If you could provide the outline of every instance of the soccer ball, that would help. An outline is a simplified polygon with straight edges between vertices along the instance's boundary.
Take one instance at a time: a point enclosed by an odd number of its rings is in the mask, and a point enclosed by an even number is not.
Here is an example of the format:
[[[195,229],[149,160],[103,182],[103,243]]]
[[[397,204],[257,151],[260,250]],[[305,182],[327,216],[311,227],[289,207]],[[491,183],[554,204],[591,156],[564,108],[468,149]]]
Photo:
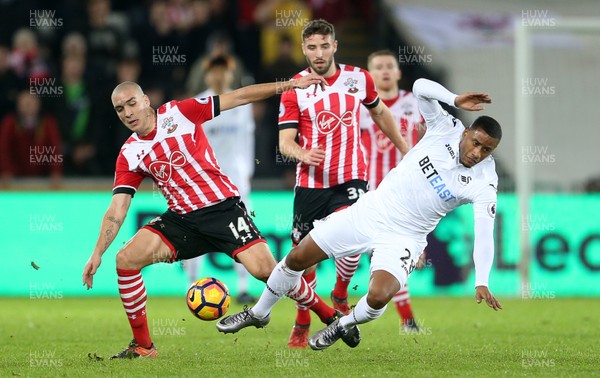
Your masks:
[[[209,277],[200,279],[193,283],[188,290],[187,295],[187,305],[191,312],[199,319],[208,321],[217,319],[223,316],[227,311],[231,302],[231,298],[227,286],[216,278]]]

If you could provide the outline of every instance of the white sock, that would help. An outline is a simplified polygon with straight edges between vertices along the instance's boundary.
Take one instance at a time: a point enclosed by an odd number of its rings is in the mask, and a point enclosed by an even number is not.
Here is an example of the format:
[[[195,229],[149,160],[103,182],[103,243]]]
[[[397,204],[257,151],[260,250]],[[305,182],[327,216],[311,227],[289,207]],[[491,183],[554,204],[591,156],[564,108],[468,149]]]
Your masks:
[[[340,319],[339,323],[344,329],[348,329],[358,324],[363,324],[378,318],[385,312],[387,305],[380,309],[374,309],[369,306],[367,302],[367,295],[364,295],[358,302],[351,313],[345,316]]]
[[[293,288],[300,282],[303,271],[295,271],[288,268],[285,264],[284,259],[278,263],[268,279],[266,286],[261,295],[258,301],[254,307],[252,307],[252,311],[257,318],[261,319],[269,315],[272,307]]]
[[[197,273],[201,264],[202,257],[201,256],[190,259],[181,261],[183,262],[183,267],[188,277],[188,279],[190,286],[198,279],[197,275],[199,275]]]
[[[242,293],[248,292],[248,278],[249,274],[245,267],[241,264],[236,262],[234,262],[233,267],[237,275],[238,279],[238,295]]]

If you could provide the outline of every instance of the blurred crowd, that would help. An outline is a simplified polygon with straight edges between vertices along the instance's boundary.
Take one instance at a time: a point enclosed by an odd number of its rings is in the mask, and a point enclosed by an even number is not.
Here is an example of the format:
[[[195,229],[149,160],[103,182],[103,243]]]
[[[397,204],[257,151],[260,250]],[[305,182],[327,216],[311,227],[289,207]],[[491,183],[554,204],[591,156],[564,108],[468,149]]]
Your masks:
[[[314,18],[324,18],[337,25],[347,17],[348,1],[338,0],[136,0],[125,2],[105,0],[61,0],[57,1],[5,0],[0,3],[0,140],[0,175],[5,187],[16,177],[113,176],[117,152],[130,133],[117,119],[110,101],[110,93],[116,84],[128,80],[140,83],[154,108],[169,100],[191,97],[206,89],[204,70],[207,61],[214,56],[224,56],[235,66],[234,88],[256,82],[286,80],[306,66],[300,48],[300,32],[305,22]],[[255,106],[257,167],[256,177],[282,177],[291,167],[276,160],[278,97]],[[373,11],[371,1],[350,1],[364,14]]]

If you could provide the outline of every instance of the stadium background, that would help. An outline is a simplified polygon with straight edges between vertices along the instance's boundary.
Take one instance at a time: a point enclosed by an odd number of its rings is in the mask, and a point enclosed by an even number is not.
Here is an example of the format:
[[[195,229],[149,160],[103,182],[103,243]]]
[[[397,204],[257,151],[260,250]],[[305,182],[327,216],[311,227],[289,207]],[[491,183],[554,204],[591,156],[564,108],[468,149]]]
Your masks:
[[[365,67],[367,54],[382,47],[397,51],[404,75],[400,86],[409,90],[417,76],[438,80],[454,91],[480,90],[490,93],[495,102],[485,111],[503,124],[505,137],[496,155],[501,178],[496,231],[497,254],[490,282],[494,293],[526,299],[549,299],[559,296],[600,296],[597,284],[600,268],[600,222],[596,214],[600,204],[596,145],[600,131],[593,123],[599,110],[592,99],[600,83],[596,71],[600,61],[599,36],[589,41],[570,35],[549,35],[534,41],[536,74],[521,84],[536,100],[534,144],[518,147],[515,140],[514,22],[549,25],[562,17],[581,17],[600,14],[597,1],[571,3],[526,1],[514,2],[451,0],[441,7],[434,1],[218,1],[187,0],[110,2],[105,0],[69,1],[5,1],[0,4],[0,130],[4,130],[17,109],[17,94],[25,92],[40,100],[42,119],[36,130],[54,123],[61,135],[44,148],[34,144],[17,151],[15,137],[0,131],[2,234],[5,245],[0,255],[5,263],[0,265],[0,295],[53,299],[84,295],[117,295],[113,255],[147,219],[164,211],[165,201],[148,181],[134,200],[128,218],[115,242],[105,255],[91,293],[81,286],[81,271],[95,243],[102,214],[109,203],[115,157],[127,134],[110,107],[110,90],[124,79],[139,81],[155,104],[194,95],[202,89],[202,60],[227,40],[238,65],[238,85],[287,79],[304,66],[299,47],[299,33],[306,20],[321,17],[335,23],[339,46],[336,61]],[[289,251],[293,166],[278,154],[276,120],[278,97],[255,105],[256,131],[256,170],[252,200],[256,222],[268,239],[277,259]],[[426,270],[415,272],[410,287],[414,295],[472,295],[472,214],[466,206],[444,220],[431,238]],[[149,294],[182,295],[188,284],[179,264],[160,264],[147,268],[146,284]],[[514,217],[517,207],[514,177],[517,164],[530,164],[535,174],[531,213],[523,220]],[[200,275],[220,277],[235,292],[235,277],[225,256],[215,255],[205,259]],[[517,239],[518,230],[528,231],[532,256],[528,283],[522,284],[517,271],[521,253]],[[327,295],[334,281],[333,264],[324,264],[319,271],[319,291]],[[368,281],[367,264],[364,260],[352,284],[356,294],[364,293]],[[254,283],[252,293],[259,294],[264,284]],[[21,167],[23,175],[17,175],[10,161]],[[474,115],[458,114],[467,124]]]

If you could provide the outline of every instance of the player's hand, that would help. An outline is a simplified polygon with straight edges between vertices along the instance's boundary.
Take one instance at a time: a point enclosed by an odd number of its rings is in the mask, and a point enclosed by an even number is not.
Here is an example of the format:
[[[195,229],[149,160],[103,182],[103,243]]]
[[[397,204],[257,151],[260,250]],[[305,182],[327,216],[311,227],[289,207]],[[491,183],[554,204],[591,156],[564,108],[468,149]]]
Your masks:
[[[455,102],[455,106],[463,110],[476,111],[484,110],[484,106],[478,104],[487,103],[491,103],[492,101],[488,95],[483,93],[467,92],[456,97]]]
[[[305,164],[313,166],[317,166],[324,160],[325,156],[325,151],[318,146],[310,150],[303,150],[301,153],[300,160]]]
[[[88,290],[92,288],[93,284],[93,276],[96,272],[101,263],[101,257],[96,255],[97,254],[92,254],[89,259],[84,268],[82,276],[83,285],[86,286]]]
[[[475,297],[478,304],[484,300],[488,306],[496,311],[499,309],[502,309],[502,307],[496,298],[491,293],[486,286],[476,286],[476,293]]]
[[[292,84],[294,88],[298,88],[305,89],[311,86],[311,85],[315,85],[315,92],[320,85],[321,90],[324,91],[326,86],[328,85],[325,79],[321,76],[313,72],[307,75],[297,79],[293,79],[293,83]]]

